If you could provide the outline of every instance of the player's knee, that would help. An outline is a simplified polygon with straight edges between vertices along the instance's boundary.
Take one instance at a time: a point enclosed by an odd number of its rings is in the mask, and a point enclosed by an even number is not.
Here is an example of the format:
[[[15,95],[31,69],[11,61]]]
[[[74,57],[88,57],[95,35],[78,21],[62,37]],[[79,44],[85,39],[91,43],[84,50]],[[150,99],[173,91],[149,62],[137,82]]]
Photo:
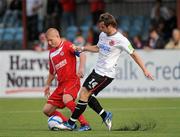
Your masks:
[[[48,108],[46,107],[44,107],[43,110],[42,110],[45,115],[49,117],[50,116],[50,112]]]
[[[70,94],[66,94],[64,95],[63,96],[63,103],[66,104],[74,99],[73,98]]]
[[[85,101],[87,102],[89,97],[91,94],[92,93],[86,90],[82,90],[80,93],[80,100]]]

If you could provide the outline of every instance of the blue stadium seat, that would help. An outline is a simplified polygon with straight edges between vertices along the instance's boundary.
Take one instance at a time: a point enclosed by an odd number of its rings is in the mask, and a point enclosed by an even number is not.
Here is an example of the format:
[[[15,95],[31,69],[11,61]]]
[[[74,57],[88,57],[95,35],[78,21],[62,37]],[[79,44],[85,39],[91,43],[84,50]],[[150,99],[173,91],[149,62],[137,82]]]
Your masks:
[[[3,41],[13,41],[14,40],[15,30],[14,28],[5,28],[3,37],[2,38]]]
[[[0,28],[0,41],[2,41],[2,37],[4,34],[4,28]]]
[[[149,17],[145,17],[143,28],[142,35],[142,40],[146,41],[148,39],[149,35],[149,30],[151,25],[150,20],[150,18]]]
[[[5,27],[15,27],[16,23],[19,22],[19,18],[18,17],[21,13],[20,12],[15,10],[16,11],[7,10],[4,16],[3,17],[2,23],[3,23]]]
[[[150,23],[150,18],[146,17],[148,18],[145,18],[144,23],[144,29],[146,29],[146,30],[150,28],[151,22]]]
[[[0,49],[3,49],[3,43],[2,38],[4,34],[4,28],[0,28]]]
[[[17,20],[15,24],[12,26],[19,28],[17,27],[22,27],[22,22],[19,20]]]
[[[75,26],[69,26],[66,30],[66,38],[72,42],[73,42],[76,36],[76,34],[78,30],[79,29]]]
[[[123,31],[126,32],[128,32],[131,24],[131,19],[132,21],[131,16],[120,16],[118,19],[119,28]]]
[[[2,38],[2,42],[1,46],[2,44],[2,49],[6,50],[10,50],[14,49],[13,46],[14,48],[14,44],[15,40],[14,37],[16,32],[15,29],[16,28],[4,28],[4,32]]]
[[[92,17],[93,16],[89,15],[85,17],[82,23],[82,26],[85,26],[83,25],[88,26],[92,26],[93,22],[92,24]]]
[[[124,32],[129,32],[129,28],[130,28],[128,24],[122,24],[119,26],[120,30],[122,30]]]
[[[88,34],[89,28],[89,26],[87,25],[82,25],[84,26],[80,26],[81,31],[82,29],[82,34],[85,39],[86,39]]]
[[[129,37],[132,38],[137,35],[140,35],[142,31],[142,27],[141,27],[137,25],[131,25],[131,27],[129,33]]]
[[[143,22],[145,18],[145,16],[138,15],[140,16],[134,16],[135,20],[137,20],[141,22]]]
[[[23,37],[23,31],[22,27],[19,27],[15,29],[16,33],[15,34],[15,40],[18,41],[22,41]]]
[[[137,35],[140,35],[144,38],[142,39],[147,39],[148,35],[149,26],[150,26],[149,18],[148,18],[145,16],[136,16],[132,17],[132,19],[131,24],[129,28],[129,37],[131,38]]]
[[[22,27],[18,27],[17,29],[16,27],[15,40],[14,49],[22,49],[23,33],[23,31]]]

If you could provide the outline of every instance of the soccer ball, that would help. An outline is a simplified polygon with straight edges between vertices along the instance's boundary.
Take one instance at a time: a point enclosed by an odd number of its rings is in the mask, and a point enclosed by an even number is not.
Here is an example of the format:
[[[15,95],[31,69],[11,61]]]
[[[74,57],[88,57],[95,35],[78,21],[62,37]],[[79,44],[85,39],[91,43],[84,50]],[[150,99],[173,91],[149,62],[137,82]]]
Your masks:
[[[62,118],[58,116],[53,116],[49,117],[48,121],[48,125],[49,129],[55,131],[59,130],[59,128],[58,128],[60,124],[64,123],[63,122]]]

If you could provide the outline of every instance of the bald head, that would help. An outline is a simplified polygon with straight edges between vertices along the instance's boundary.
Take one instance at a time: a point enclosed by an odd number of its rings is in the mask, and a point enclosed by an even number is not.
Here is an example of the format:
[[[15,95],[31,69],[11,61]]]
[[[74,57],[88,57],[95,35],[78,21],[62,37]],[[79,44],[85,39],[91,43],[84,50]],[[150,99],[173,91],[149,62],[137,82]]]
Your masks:
[[[46,37],[49,45],[53,47],[58,47],[61,41],[60,35],[58,30],[54,28],[49,28],[46,32]]]
[[[46,36],[52,35],[55,36],[60,37],[58,30],[54,28],[49,28],[46,32]]]

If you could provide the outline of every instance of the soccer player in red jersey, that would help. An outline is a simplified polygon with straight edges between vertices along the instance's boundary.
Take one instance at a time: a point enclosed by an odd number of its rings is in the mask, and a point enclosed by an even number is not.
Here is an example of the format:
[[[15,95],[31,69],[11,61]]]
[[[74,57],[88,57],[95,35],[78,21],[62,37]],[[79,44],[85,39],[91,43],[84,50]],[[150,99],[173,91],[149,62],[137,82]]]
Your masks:
[[[72,111],[70,112],[73,112],[75,108],[76,104],[75,105],[75,100],[77,97],[78,92],[80,88],[80,77],[83,77],[84,72],[85,60],[85,55],[74,50],[73,45],[71,42],[65,40],[61,40],[60,35],[57,29],[53,28],[49,28],[46,33],[46,36],[48,43],[52,48],[50,49],[49,56],[49,73],[44,90],[44,94],[48,97],[47,103],[45,104],[43,109],[43,113],[48,116],[56,115],[60,116],[63,120],[63,121],[67,121],[68,120],[61,112],[57,111],[58,108],[62,109],[66,107]],[[79,131],[84,131],[91,130],[90,126],[82,114],[78,119],[81,125]],[[57,76],[58,84],[58,86],[52,94],[50,96],[50,86],[52,81],[55,77],[56,76]],[[79,54],[80,58],[80,62],[78,72],[76,72],[76,55]]]

